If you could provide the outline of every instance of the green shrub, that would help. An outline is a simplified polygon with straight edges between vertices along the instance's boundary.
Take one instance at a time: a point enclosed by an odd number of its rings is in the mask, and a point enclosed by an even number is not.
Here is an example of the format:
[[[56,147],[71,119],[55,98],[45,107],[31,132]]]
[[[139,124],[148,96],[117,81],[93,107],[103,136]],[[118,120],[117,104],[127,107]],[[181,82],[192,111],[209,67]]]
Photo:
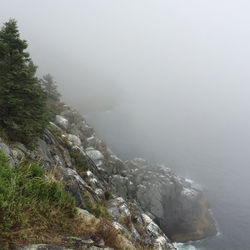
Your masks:
[[[49,124],[48,126],[48,130],[57,138],[61,138],[63,133],[62,132],[61,130],[54,127],[53,125]]]
[[[84,201],[85,209],[98,218],[101,217],[108,219],[112,218],[111,217],[107,210],[107,209],[104,203],[96,201],[95,202],[91,202],[87,197]]]
[[[44,170],[35,163],[24,163],[17,168],[11,168],[8,164],[8,159],[0,149],[0,244],[6,242],[8,238],[15,232],[22,232],[22,237],[29,236],[30,230],[24,230],[28,228],[37,228],[45,230],[58,226],[63,229],[65,225],[63,222],[65,218],[74,218],[76,215],[76,211],[75,202],[68,192],[66,192],[61,184],[50,180],[46,179]]]
[[[79,154],[81,153],[76,151],[70,150],[69,153],[74,162],[73,168],[74,166],[79,174],[80,174],[88,170],[88,168],[89,168],[87,164],[84,160],[81,154]]]
[[[27,42],[21,39],[16,21],[11,19],[4,24],[0,31],[0,60],[1,64],[0,71],[0,127],[6,134],[10,141],[19,141],[30,147],[33,147],[38,136],[42,135],[49,122],[46,105],[47,95],[42,88],[38,78],[36,76],[37,67],[33,63],[29,55],[26,50],[28,46]]]
[[[112,199],[113,197],[112,192],[110,190],[106,190],[104,193],[105,199],[108,200]]]

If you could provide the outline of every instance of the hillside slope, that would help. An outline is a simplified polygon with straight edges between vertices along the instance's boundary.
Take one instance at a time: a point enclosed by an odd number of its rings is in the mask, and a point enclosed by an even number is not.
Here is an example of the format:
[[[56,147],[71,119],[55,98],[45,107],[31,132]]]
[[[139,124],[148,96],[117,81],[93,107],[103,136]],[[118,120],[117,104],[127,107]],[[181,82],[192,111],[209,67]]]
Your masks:
[[[13,167],[18,167],[23,158],[37,162],[44,169],[50,178],[63,184],[64,188],[74,197],[78,211],[84,219],[91,222],[92,230],[86,231],[70,237],[70,241],[66,240],[63,232],[56,237],[62,239],[55,241],[51,238],[37,242],[25,240],[20,244],[37,243],[56,243],[58,248],[54,245],[40,245],[23,248],[24,249],[63,249],[62,245],[77,249],[95,249],[107,247],[112,247],[118,249],[175,249],[171,243],[171,240],[184,242],[190,240],[197,240],[215,234],[216,230],[213,220],[208,211],[207,202],[201,191],[194,189],[182,178],[175,175],[170,169],[163,165],[151,164],[145,160],[137,158],[131,161],[124,162],[119,159],[103,141],[96,137],[94,130],[78,112],[65,105],[61,114],[56,116],[55,120],[38,140],[37,147],[33,150],[29,150],[22,144],[16,143],[10,147],[1,140],[0,147],[10,159],[9,163]],[[119,244],[113,244],[111,232],[116,233],[112,235],[119,238]],[[103,229],[97,231],[96,226],[101,224]]]

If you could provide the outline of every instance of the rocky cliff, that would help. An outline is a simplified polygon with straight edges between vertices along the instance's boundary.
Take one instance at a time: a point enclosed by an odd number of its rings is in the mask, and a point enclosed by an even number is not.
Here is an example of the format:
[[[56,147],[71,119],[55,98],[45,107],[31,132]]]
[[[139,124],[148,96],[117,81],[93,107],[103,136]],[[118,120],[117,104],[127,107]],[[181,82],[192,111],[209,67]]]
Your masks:
[[[184,241],[200,239],[214,234],[216,230],[212,219],[208,211],[207,201],[200,191],[192,188],[184,179],[177,176],[168,168],[164,165],[152,164],[143,159],[136,159],[124,162],[118,158],[104,142],[97,137],[94,130],[81,115],[66,105],[63,110],[49,126],[42,137],[38,139],[37,147],[33,150],[27,149],[24,145],[17,143],[10,148],[0,140],[0,148],[10,157],[10,164],[14,167],[25,157],[37,162],[57,180],[63,183],[66,190],[70,192],[75,199],[76,204],[83,216],[88,217],[94,216],[98,217],[103,210],[95,204],[103,204],[105,213],[111,222],[113,227],[120,232],[127,242],[126,249],[134,249],[137,245],[159,249],[175,249],[170,241]],[[92,245],[82,244],[83,249],[98,249],[93,240]],[[40,249],[41,245],[32,249]],[[105,241],[101,248],[105,247]]]

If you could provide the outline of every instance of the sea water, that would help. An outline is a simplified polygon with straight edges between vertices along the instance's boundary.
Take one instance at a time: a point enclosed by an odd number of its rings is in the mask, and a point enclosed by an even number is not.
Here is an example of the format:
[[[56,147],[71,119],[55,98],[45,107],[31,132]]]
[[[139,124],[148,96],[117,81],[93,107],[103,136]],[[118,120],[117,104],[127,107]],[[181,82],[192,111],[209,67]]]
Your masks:
[[[217,224],[218,231],[217,235],[198,241],[186,243],[174,243],[179,250],[187,249],[192,250],[196,249],[203,250],[250,250],[250,178],[249,174],[250,162],[249,152],[250,148],[250,139],[247,132],[243,128],[236,133],[230,132],[230,126],[226,127],[228,129],[219,130],[216,126],[212,127],[207,126],[202,134],[197,131],[197,127],[186,129],[187,124],[179,122],[174,129],[166,124],[161,123],[161,118],[149,113],[147,115],[151,118],[147,122],[151,121],[157,124],[161,124],[159,128],[154,130],[147,130],[147,123],[134,122],[135,117],[129,111],[118,108],[110,112],[88,114],[87,119],[95,128],[97,133],[110,147],[120,158],[124,160],[131,159],[138,156],[154,162],[165,163],[178,174],[187,178],[186,180],[196,188],[202,189],[209,202],[212,212]],[[169,117],[170,120],[175,117]]]

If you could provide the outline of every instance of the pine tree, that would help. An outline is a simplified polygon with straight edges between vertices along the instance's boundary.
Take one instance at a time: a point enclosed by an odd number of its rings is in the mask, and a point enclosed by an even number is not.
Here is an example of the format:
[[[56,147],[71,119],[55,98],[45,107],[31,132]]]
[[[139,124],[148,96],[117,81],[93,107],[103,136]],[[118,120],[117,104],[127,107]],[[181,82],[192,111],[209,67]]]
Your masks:
[[[48,74],[46,74],[41,80],[43,87],[46,92],[48,96],[48,98],[50,98],[56,101],[58,101],[60,100],[60,96],[61,96],[57,89],[57,87],[56,83],[53,78],[52,75]]]
[[[42,134],[48,122],[48,118],[46,110],[46,94],[42,88],[39,80],[35,75],[37,67],[33,63],[29,55],[26,51],[28,45],[25,40],[20,39],[20,35],[18,30],[16,20],[11,19],[5,23],[0,32],[0,127],[8,136],[10,140],[22,142],[27,145],[31,145],[37,136]]]
[[[42,86],[45,91],[47,94],[47,108],[50,120],[54,120],[56,115],[60,113],[62,111],[62,107],[63,103],[60,102],[60,98],[61,94],[58,92],[56,83],[53,78],[50,74],[48,74],[44,76],[43,77],[41,80]]]

